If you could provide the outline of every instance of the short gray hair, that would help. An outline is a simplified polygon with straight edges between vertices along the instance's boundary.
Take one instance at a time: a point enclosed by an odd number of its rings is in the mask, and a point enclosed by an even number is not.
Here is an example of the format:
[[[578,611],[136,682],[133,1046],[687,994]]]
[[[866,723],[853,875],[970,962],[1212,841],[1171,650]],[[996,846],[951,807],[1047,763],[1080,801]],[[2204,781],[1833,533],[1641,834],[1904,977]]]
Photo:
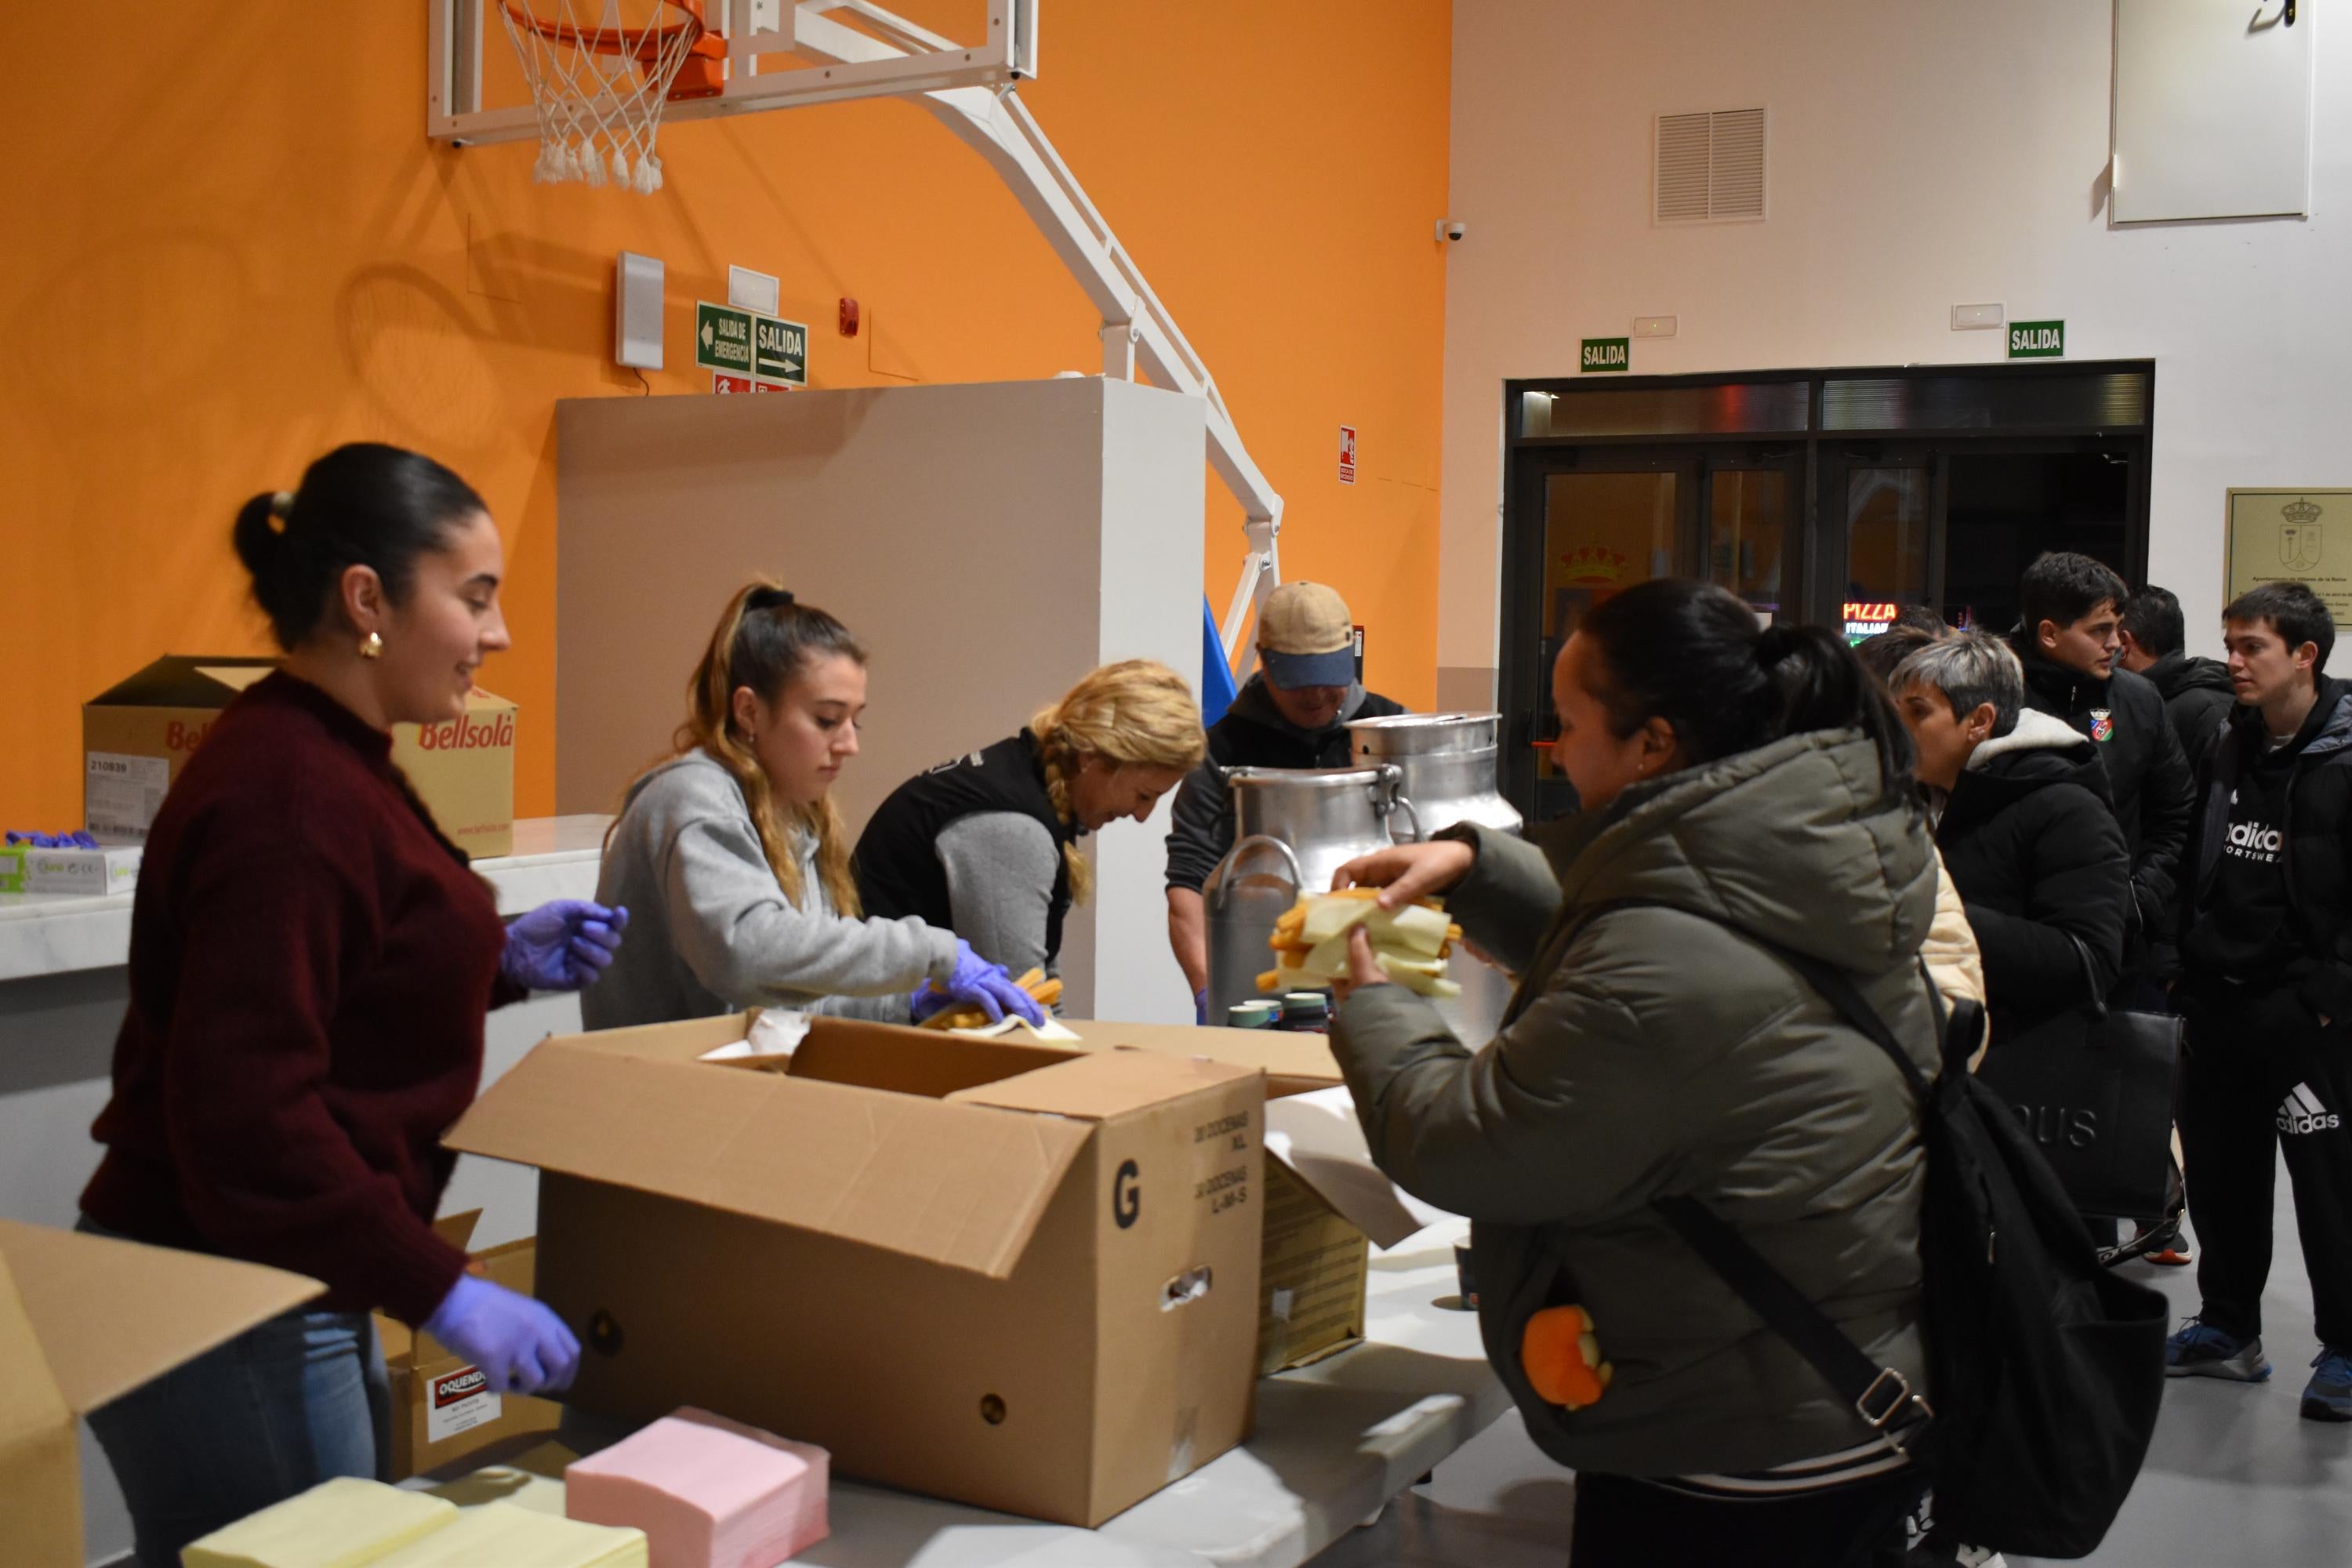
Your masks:
[[[1944,697],[1956,718],[1963,717],[1982,704],[1990,703],[1995,710],[1994,736],[2007,735],[2014,729],[2024,702],[2023,673],[2018,658],[2003,641],[1984,632],[1953,632],[1922,646],[1906,657],[1889,679],[1889,687],[1897,693],[1912,686],[1935,689]]]

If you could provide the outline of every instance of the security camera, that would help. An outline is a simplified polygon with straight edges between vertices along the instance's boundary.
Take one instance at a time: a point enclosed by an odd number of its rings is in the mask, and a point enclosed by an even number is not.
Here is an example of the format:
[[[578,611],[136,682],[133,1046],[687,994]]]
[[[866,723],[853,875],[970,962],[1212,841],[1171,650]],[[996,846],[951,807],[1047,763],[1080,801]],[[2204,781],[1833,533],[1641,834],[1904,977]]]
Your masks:
[[[1435,223],[1435,237],[1438,240],[1457,242],[1465,237],[1467,226],[1458,221],[1440,219]]]

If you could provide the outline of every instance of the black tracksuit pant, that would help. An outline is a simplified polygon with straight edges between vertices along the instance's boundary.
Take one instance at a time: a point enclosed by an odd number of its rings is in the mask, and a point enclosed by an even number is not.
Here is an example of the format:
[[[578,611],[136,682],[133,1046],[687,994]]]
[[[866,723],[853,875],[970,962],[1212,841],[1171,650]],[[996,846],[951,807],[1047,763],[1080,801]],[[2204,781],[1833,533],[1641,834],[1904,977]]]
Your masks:
[[[2179,1118],[2204,1321],[2241,1339],[2261,1332],[2261,1300],[2272,1261],[2275,1167],[2282,1146],[2294,1194],[2298,1230],[2314,1295],[2316,1335],[2328,1346],[2352,1350],[2352,1019],[2336,1020],[2326,1029],[2290,989],[2238,987],[2214,983],[2184,994],[2187,1047]]]

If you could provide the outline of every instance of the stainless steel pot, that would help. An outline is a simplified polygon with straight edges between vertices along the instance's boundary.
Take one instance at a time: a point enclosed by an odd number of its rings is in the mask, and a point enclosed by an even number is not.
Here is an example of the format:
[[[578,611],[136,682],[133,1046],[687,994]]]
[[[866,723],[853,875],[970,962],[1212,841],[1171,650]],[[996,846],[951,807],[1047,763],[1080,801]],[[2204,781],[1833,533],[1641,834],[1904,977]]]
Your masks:
[[[1523,829],[1524,818],[1498,792],[1500,714],[1459,712],[1432,715],[1406,714],[1349,722],[1353,756],[1360,765],[1391,765],[1399,771],[1402,795],[1422,837],[1464,823],[1516,835]],[[1448,975],[1463,986],[1463,996],[1438,1004],[1440,1013],[1466,1045],[1480,1047],[1499,1030],[1514,988],[1508,974],[1457,948]]]
[[[1407,837],[1419,837],[1421,829],[1410,805],[1400,799],[1401,769],[1386,765],[1328,770],[1294,770],[1241,767],[1226,773],[1238,837],[1203,888],[1209,969],[1207,1018],[1223,1024],[1230,1005],[1260,997],[1255,977],[1276,963],[1269,943],[1276,921],[1296,903],[1298,892],[1328,890],[1333,874],[1344,863],[1393,843],[1391,818],[1402,815]]]
[[[1424,837],[1465,822],[1511,833],[1522,831],[1524,818],[1498,792],[1500,714],[1460,712],[1431,715],[1408,714],[1356,721],[1349,723],[1354,761],[1360,766],[1392,765],[1400,771],[1402,790]]]

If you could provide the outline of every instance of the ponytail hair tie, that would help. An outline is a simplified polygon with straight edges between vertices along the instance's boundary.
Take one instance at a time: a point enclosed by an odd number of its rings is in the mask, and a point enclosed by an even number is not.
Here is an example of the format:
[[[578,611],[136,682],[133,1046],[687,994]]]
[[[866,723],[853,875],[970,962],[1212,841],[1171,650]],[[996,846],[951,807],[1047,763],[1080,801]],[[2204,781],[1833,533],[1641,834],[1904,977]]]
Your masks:
[[[281,525],[289,518],[296,499],[293,491],[280,490],[273,493],[270,499],[269,512],[271,519]]]
[[[762,586],[753,590],[746,601],[745,607],[748,612],[760,612],[791,606],[796,603],[793,592],[780,588]]]

